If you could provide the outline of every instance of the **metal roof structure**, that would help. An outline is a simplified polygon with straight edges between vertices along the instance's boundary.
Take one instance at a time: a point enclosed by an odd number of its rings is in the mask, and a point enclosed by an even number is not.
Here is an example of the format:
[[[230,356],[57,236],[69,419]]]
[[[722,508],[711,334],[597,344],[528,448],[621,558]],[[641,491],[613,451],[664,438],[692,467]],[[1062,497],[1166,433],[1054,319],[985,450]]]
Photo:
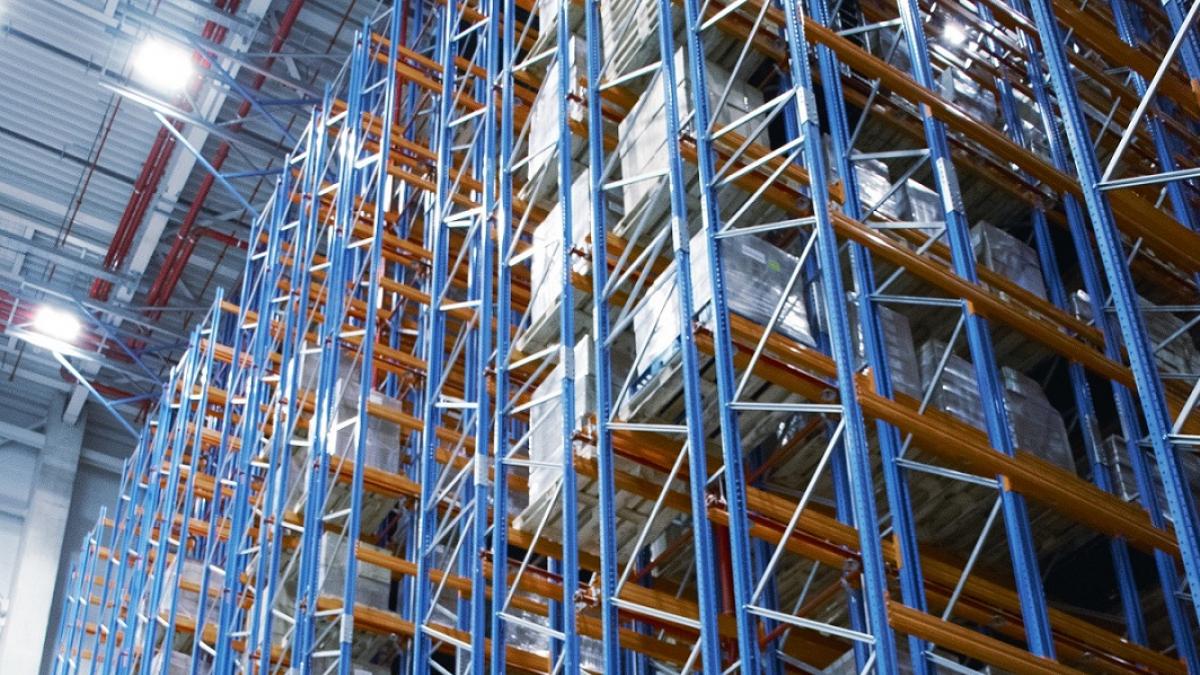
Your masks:
[[[379,11],[380,0],[0,0],[0,317],[0,457],[7,478],[0,482],[0,627],[8,610],[16,616],[15,579],[32,530],[42,530],[57,513],[62,541],[77,541],[118,485],[122,462],[132,447],[130,432],[144,420],[147,405],[160,396],[165,375],[185,347],[189,331],[218,289],[237,286],[253,212],[265,202],[279,174],[278,160],[308,119],[308,111],[344,64],[354,30]],[[189,53],[193,71],[181,94],[157,90],[137,74],[139,46],[156,39]],[[61,410],[61,422],[82,429],[80,454],[70,479],[47,494],[56,504],[48,508],[38,495]],[[41,347],[29,324],[40,307],[49,304],[74,314],[84,326],[80,338],[58,351]],[[48,612],[65,570],[46,570],[44,605]]]
[[[198,307],[209,305],[216,288],[234,286],[241,270],[251,208],[262,204],[278,174],[277,159],[302,125],[321,88],[342,67],[352,31],[378,10],[378,0],[324,2],[317,0],[54,0],[4,3],[0,17],[0,187],[0,323],[5,334],[0,363],[4,385],[40,399],[60,390],[73,399],[67,416],[77,415],[89,391],[47,350],[31,348],[16,336],[40,303],[64,304],[87,324],[79,353],[68,360],[95,389],[91,397],[115,403],[114,413],[136,419],[146,394],[156,394],[163,369],[175,361]],[[193,52],[194,80],[182,94],[156,91],[134,69],[138,46],[153,38]],[[180,123],[180,137],[168,130],[166,122]]]

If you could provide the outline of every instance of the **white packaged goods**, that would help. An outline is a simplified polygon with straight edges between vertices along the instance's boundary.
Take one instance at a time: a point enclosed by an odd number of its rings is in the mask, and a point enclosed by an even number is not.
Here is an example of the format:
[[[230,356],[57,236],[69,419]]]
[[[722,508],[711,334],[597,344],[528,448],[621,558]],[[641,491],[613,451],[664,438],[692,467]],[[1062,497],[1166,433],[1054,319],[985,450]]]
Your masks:
[[[556,202],[545,218],[533,231],[530,264],[530,323],[534,326],[547,317],[558,318],[556,313],[563,291],[561,266],[563,249],[562,214],[561,203]],[[587,250],[592,228],[592,203],[590,197],[590,171],[585,169],[574,180],[571,191],[572,231],[572,246],[579,250]],[[576,256],[572,268],[579,274],[586,275],[590,273],[590,267],[584,259]],[[587,298],[587,294],[576,290],[577,305]],[[611,217],[608,222],[616,222]]]
[[[653,225],[663,221],[670,208],[665,187],[668,182],[669,157],[667,119],[660,71],[655,76],[645,93],[619,126],[619,146],[620,166],[623,179],[630,182],[623,187],[624,215],[634,223],[645,219]],[[729,80],[728,73],[718,65],[708,63],[706,87],[714,128],[718,133],[763,103],[762,93],[741,81],[735,81],[722,105],[718,108],[725,85]],[[691,113],[692,87],[682,48],[674,56],[679,120],[687,119]],[[693,231],[700,226],[697,170],[691,162],[684,162],[684,184],[688,193],[688,205]],[[724,217],[729,218],[748,201],[745,193],[732,185],[719,189],[717,200]],[[780,220],[777,209],[757,203],[735,222],[740,225]],[[753,133],[762,118],[755,118],[737,125],[728,132],[744,139]],[[753,141],[765,147],[768,140],[764,130]],[[638,180],[634,178],[663,174],[655,178]],[[734,143],[735,136],[725,135],[724,139]]]
[[[1013,281],[1026,290],[1044,300],[1047,296],[1037,252],[1032,248],[1006,232],[982,220],[971,229],[970,234],[973,248],[978,263],[999,274]]]
[[[539,20],[538,31],[538,45],[555,44],[557,33],[557,21],[559,10],[560,0],[537,0],[536,4],[537,14]],[[585,15],[582,6],[568,1],[568,31],[576,35],[583,36],[585,29],[584,25]]]
[[[186,617],[192,620],[198,620],[200,592],[202,587],[204,562],[191,558],[182,558],[182,572],[179,576],[178,592],[175,602],[177,617]],[[210,574],[209,585],[209,594],[206,613],[206,622],[217,622],[219,608],[219,597],[216,592],[221,587],[222,579],[218,575]],[[177,560],[174,566],[169,569],[163,589],[164,607],[170,599],[170,593],[174,592],[177,570],[181,561]]]
[[[334,532],[324,532],[320,543],[319,560],[321,595],[342,596],[346,575],[346,566],[349,553],[348,548],[353,542],[348,542],[342,534]],[[358,559],[355,586],[355,602],[380,609],[387,609],[390,594],[391,572],[386,568]],[[387,553],[382,549],[359,541],[359,547],[382,553]]]
[[[1125,439],[1116,434],[1105,439],[1102,449],[1103,459],[1112,480],[1113,492],[1125,501],[1137,501],[1145,506],[1141,499],[1135,472]],[[1156,504],[1166,519],[1171,521],[1170,510],[1166,500],[1164,486],[1153,451],[1144,447],[1142,451],[1154,490]],[[1200,500],[1200,456],[1186,452],[1180,452],[1178,456],[1183,478],[1195,499]]]
[[[158,651],[154,656],[151,665],[151,672],[157,675],[164,673],[168,675],[190,675],[191,671],[191,656],[177,651],[172,650],[168,652]],[[165,670],[163,669],[164,663],[164,659],[167,661]]]
[[[1022,374],[1009,368],[1001,368],[1001,375],[1007,413],[1014,444],[1019,448],[1037,455],[1074,473],[1074,462],[1065,426],[1060,413],[1050,404],[1040,386],[1034,381]],[[953,353],[948,359],[931,397],[932,405],[981,430],[987,429],[973,364]],[[946,345],[938,341],[928,341],[917,351],[923,392],[932,382]]]
[[[529,455],[534,464],[529,470],[528,489],[531,503],[537,501],[539,496],[550,493],[562,474],[561,465],[562,460],[563,434],[561,383],[562,366],[558,363],[533,393],[533,400],[548,399],[530,408],[530,424]],[[574,395],[575,429],[580,429],[596,409],[596,376],[594,366],[594,343],[586,337],[574,346]],[[577,450],[583,448],[583,444],[577,444]]]
[[[722,239],[721,246],[728,310],[762,327],[768,324],[781,300],[798,262],[796,257],[752,235]],[[679,334],[678,295],[672,267],[661,275],[637,309],[633,320],[637,358],[635,366],[639,379],[673,360]],[[783,303],[773,332],[809,345],[814,344],[806,307],[803,281],[798,277]],[[691,280],[694,310],[701,319],[711,316],[712,293],[707,254],[708,238],[702,231],[693,237],[690,244]]]
[[[888,196],[888,192],[892,185],[886,164],[878,160],[867,160],[854,163],[860,201],[864,213],[876,205],[881,204],[871,215],[886,217],[895,220],[906,220],[909,214],[908,198],[904,185],[900,186]]]
[[[530,407],[529,455],[531,462],[528,479],[528,506],[519,513],[514,525],[523,531],[534,532],[544,519],[549,532],[560,531],[562,514],[562,500],[557,488],[562,474],[563,436],[561,369],[561,364],[548,374],[533,394],[532,400],[540,402]],[[575,362],[574,397],[575,415],[574,430],[582,429],[596,413],[596,374],[594,366],[594,343],[587,336],[574,346]],[[577,485],[578,510],[575,515],[578,526],[578,540],[581,547],[592,552],[599,549],[598,483],[580,476]],[[616,506],[618,550],[624,551],[632,546],[652,509],[654,503],[628,493],[618,493]],[[622,382],[628,369],[623,355],[614,351],[611,360],[613,381]],[[651,541],[669,523],[669,516],[661,513],[648,532],[647,540]],[[618,460],[616,470],[641,476],[642,468],[636,464]],[[573,441],[573,449],[578,455],[593,456],[594,446]]]
[[[526,189],[538,195],[550,194],[558,186],[558,152],[556,145],[560,139],[560,93],[559,62],[555,56],[547,68],[540,88],[531,107],[528,124],[528,184]],[[586,77],[586,43],[580,38],[571,36],[567,51],[570,57],[568,65],[568,80],[571,84],[566,107],[569,121],[579,123],[586,123],[586,111],[581,102],[585,94],[580,84]],[[573,174],[577,174],[586,151],[584,138],[575,133],[569,134],[571,147],[570,154],[575,163]]]
[[[835,661],[824,669],[819,671],[820,675],[857,675],[859,671],[856,665],[853,650],[849,650]],[[912,673],[912,664],[903,640],[898,643],[897,667],[899,673]]]
[[[341,428],[341,423],[358,415],[362,364],[361,355],[348,353],[344,350],[339,353],[339,362],[334,392],[339,402],[334,411],[334,419],[326,438],[326,449],[331,455],[353,457],[357,450],[353,442],[355,437],[352,426]],[[364,465],[394,473],[399,471],[400,426],[395,423],[367,413],[364,455]],[[306,356],[302,371],[302,382],[311,391],[316,387],[319,358],[319,354]],[[372,389],[367,403],[400,410],[400,403]],[[315,432],[315,425],[310,425],[310,435]]]
[[[910,324],[906,316],[883,306],[877,304],[875,310],[883,336],[893,388],[896,392],[919,398],[921,393],[921,381]],[[865,361],[865,344],[863,338],[862,326],[858,319],[857,303],[851,303],[849,308],[851,319],[858,335],[857,348],[860,361]]]
[[[908,219],[913,222],[920,223],[941,223],[945,220],[940,196],[934,191],[914,180],[908,179],[905,185],[905,191],[907,196],[908,214]],[[930,236],[936,235],[940,228],[931,227],[924,230]]]
[[[517,607],[515,602],[510,604],[504,613],[519,620],[505,622],[505,643],[513,648],[530,653],[544,656],[550,654],[550,634],[525,624],[549,627],[549,618],[545,615]],[[579,656],[581,669],[586,672],[607,672],[603,665],[603,645],[600,640],[580,635]],[[513,593],[514,599],[529,599],[544,605],[548,600],[518,590]]]
[[[608,0],[600,3],[601,34],[605,61],[610,71],[605,79],[614,79],[660,60],[658,3],[641,0]],[[682,12],[674,11],[672,15],[673,32],[678,33],[683,24]]]
[[[1184,327],[1186,322],[1173,313],[1158,310],[1156,305],[1138,296],[1139,304],[1142,310],[1142,318],[1149,338],[1155,347],[1155,355],[1159,369],[1169,373],[1194,375],[1200,373],[1200,352],[1190,334],[1186,331],[1180,332]],[[1072,298],[1075,314],[1081,319],[1089,322],[1093,320],[1092,305],[1085,291],[1077,291]],[[1118,325],[1114,316],[1112,319],[1114,328]],[[1118,337],[1122,337],[1118,331]]]
[[[990,125],[995,123],[997,116],[997,107],[995,97],[991,91],[987,91],[958,68],[951,67],[942,71],[940,78],[941,91],[943,98],[956,105],[980,122]]]

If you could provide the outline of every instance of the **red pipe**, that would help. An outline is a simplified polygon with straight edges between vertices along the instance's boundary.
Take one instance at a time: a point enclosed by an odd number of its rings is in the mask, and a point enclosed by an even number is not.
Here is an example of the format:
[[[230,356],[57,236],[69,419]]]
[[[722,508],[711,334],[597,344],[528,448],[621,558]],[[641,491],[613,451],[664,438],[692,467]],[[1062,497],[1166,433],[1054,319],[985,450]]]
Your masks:
[[[195,238],[189,234],[214,184],[214,177],[210,171],[203,179],[171,246],[147,295],[147,305],[165,306],[172,295],[195,248]],[[292,0],[282,16],[268,51],[274,53],[280,51],[290,33],[305,0]],[[228,142],[222,142],[210,162],[214,170],[219,171],[228,157],[230,146]],[[264,71],[256,74],[250,85],[250,92],[259,91],[267,79]],[[237,118],[243,118],[251,111],[251,103],[245,99],[237,110]],[[264,59],[262,70],[267,71],[274,65],[275,57],[269,56]],[[247,243],[234,238],[232,245],[244,249],[248,249]],[[220,234],[208,229],[207,235],[221,242]],[[241,128],[239,123],[234,128]]]
[[[175,140],[166,129],[160,129],[139,175],[105,256],[104,268],[113,271],[118,270],[125,261],[145,214],[157,192],[175,146]],[[95,299],[107,300],[112,284],[104,279],[94,279],[88,294]],[[218,43],[222,42],[227,32],[223,26],[207,21],[201,35]],[[217,0],[215,6],[232,14],[236,12],[240,0]],[[205,58],[197,51],[192,57],[198,62],[204,64]],[[201,81],[197,77],[191,88],[197,89]],[[186,109],[186,98],[176,103]],[[182,123],[174,122],[175,129],[182,130]]]
[[[121,399],[134,397],[135,395],[127,391],[98,382],[90,382],[90,384],[98,393],[107,398]],[[64,381],[74,384],[77,383],[77,379],[68,371],[64,368],[60,368],[60,375]]]

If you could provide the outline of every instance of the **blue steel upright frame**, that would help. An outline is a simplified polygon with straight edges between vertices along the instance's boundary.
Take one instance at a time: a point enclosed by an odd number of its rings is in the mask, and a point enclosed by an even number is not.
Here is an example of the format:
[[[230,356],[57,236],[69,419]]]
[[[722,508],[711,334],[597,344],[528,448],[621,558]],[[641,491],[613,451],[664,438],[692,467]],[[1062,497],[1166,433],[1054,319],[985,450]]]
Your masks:
[[[242,287],[199,320],[125,469],[113,519],[100,518],[74,562],[52,664],[54,673],[167,673],[174,651],[190,658],[190,672],[566,672],[818,672],[841,659],[860,672],[970,671],[974,660],[1012,671],[1185,672],[1199,667],[1183,589],[1200,587],[1195,508],[1174,453],[1195,441],[1196,382],[1184,396],[1160,374],[1132,284],[1135,264],[1172,265],[1193,283],[1200,254],[1161,251],[1163,232],[1188,240],[1193,188],[1172,162],[1189,141],[1167,122],[1124,132],[1136,168],[1162,169],[1175,217],[1149,210],[1152,227],[1129,222],[1129,185],[1100,176],[1087,126],[1068,64],[1096,56],[1061,46],[1050,1],[1031,3],[1042,48],[1030,37],[1024,2],[950,5],[972,28],[968,46],[928,43],[938,22],[912,0],[860,4],[601,0],[402,2],[361,28],[343,75],[329,85],[253,225]],[[1026,498],[1070,527],[1107,536],[1126,625],[1124,636],[1047,603]],[[1034,344],[1043,363],[1065,363],[1090,481],[1016,446],[999,367],[1032,367],[1012,353],[1012,334]],[[1020,186],[1048,295],[1039,299],[979,262],[969,232],[969,180]],[[932,222],[902,221],[865,202],[858,165],[875,158],[903,168],[890,193],[931,178],[943,217]],[[888,330],[901,309],[926,339],[951,335],[929,386],[917,396],[898,385]],[[770,318],[756,321],[743,309],[737,255],[748,242],[788,260],[787,287],[769,289]],[[932,392],[963,334],[984,412],[979,428],[936,407]],[[969,75],[998,98],[1001,120],[981,121],[951,102],[939,75],[984,56],[989,68]],[[1100,427],[1125,436],[1142,508],[1125,504],[1100,447]],[[955,557],[938,553],[936,502],[983,490],[992,496],[957,513]],[[1164,595],[1161,611],[1133,576],[1132,550],[1152,553]],[[1112,0],[1121,45],[1157,38],[1137,25],[1147,10]],[[1064,280],[1076,264],[1097,325],[1072,316]],[[1090,378],[1110,382],[1119,424],[1104,423]],[[782,324],[788,306],[802,306],[811,334],[799,339]],[[1121,332],[1106,317],[1105,289],[1094,261],[1094,234]],[[1156,23],[1189,28],[1188,11],[1171,1]],[[646,327],[666,326],[667,351],[647,355]],[[1075,259],[1058,250],[1053,221],[1065,221]],[[1127,259],[1118,225],[1149,242]],[[638,160],[647,127],[659,134],[651,161]],[[1128,86],[1145,98],[1157,91],[1141,70]],[[1106,122],[1143,119],[1118,102]],[[1082,181],[1072,179],[1056,106]],[[1145,424],[1160,477],[1139,448]],[[1195,36],[1177,39],[1190,74]],[[986,569],[1011,564],[1012,588]],[[1166,488],[1167,514],[1156,503],[1158,477]],[[1003,516],[1005,546],[988,541]],[[1153,627],[1166,619],[1175,651]],[[1026,130],[1042,126],[1044,151]]]
[[[1057,38],[1061,34],[1052,7],[1042,0],[1033,0],[1029,7],[1041,36],[1042,48],[1079,179],[1122,335],[1136,382],[1141,408],[1181,551],[1186,578],[1190,589],[1200,588],[1200,519],[1197,515],[1195,499],[1185,481],[1177,454],[1180,450],[1172,437],[1176,431],[1140,308],[1120,236],[1108,197],[1103,190],[1099,167],[1076,96],[1076,87],[1068,66],[1063,46]],[[1192,606],[1200,619],[1200,596],[1192,592]],[[1184,34],[1191,29],[1189,23],[1181,23]],[[1020,10],[1026,9],[1019,0],[1013,4]],[[1190,411],[1186,409],[1179,414],[1186,418]]]

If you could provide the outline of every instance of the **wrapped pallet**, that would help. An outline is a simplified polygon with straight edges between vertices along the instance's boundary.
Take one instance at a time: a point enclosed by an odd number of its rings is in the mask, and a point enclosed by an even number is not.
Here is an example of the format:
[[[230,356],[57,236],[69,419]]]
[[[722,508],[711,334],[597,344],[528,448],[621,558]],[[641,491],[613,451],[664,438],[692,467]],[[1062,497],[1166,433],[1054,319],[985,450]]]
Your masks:
[[[926,187],[913,179],[907,179],[905,186],[905,190],[908,208],[908,221],[931,225],[923,230],[932,237],[940,230],[945,219],[941,199],[938,193]]]
[[[906,220],[910,212],[906,190],[903,184],[892,191],[892,182],[889,176],[887,164],[879,160],[865,160],[854,163],[854,167],[861,206],[864,212],[878,206],[871,215],[884,217],[894,220]]]
[[[538,19],[538,50],[546,48],[546,46],[555,44],[557,33],[557,22],[561,0],[536,0],[536,11]],[[577,5],[567,0],[568,24],[568,31],[573,35],[582,37],[585,32],[585,13],[582,5]]]
[[[155,653],[149,671],[155,675],[190,675],[192,662],[190,655],[173,650],[168,650],[164,648]],[[201,666],[199,673],[207,672],[207,668]]]
[[[1010,368],[1001,368],[1001,376],[1010,431],[1015,445],[1069,471],[1074,472],[1074,460],[1062,416],[1049,402],[1041,388],[1035,381]],[[933,386],[931,405],[981,430],[987,429],[974,367],[971,362],[951,353],[935,385],[934,377],[946,346],[938,341],[931,340],[922,345],[918,353],[923,392]]]
[[[533,351],[541,348],[558,337],[559,306],[564,292],[562,281],[562,257],[564,250],[561,203],[556,203],[545,218],[533,231],[530,258],[530,284],[529,327],[520,346],[523,351]],[[574,180],[571,191],[572,213],[572,246],[577,250],[589,250],[592,225],[592,204],[590,196],[590,170],[584,169]],[[581,331],[590,324],[590,295],[577,289],[574,293],[577,329]],[[590,266],[584,256],[573,256],[573,270],[579,275],[590,275]],[[616,215],[610,208],[608,222],[616,223]]]
[[[796,257],[753,235],[722,239],[721,247],[728,310],[764,328],[769,323],[777,307],[782,305],[773,332],[807,345],[815,344],[807,312],[803,280],[798,278],[784,299],[784,294],[798,261]],[[677,288],[674,274],[664,272],[635,311],[634,326],[637,376],[640,380],[674,360],[680,331]],[[693,236],[690,244],[691,280],[694,309],[702,320],[711,316],[712,290],[707,252],[708,237],[702,232]]]
[[[875,310],[883,337],[893,387],[896,392],[919,398],[921,393],[921,383],[914,342],[908,317],[877,303]],[[860,361],[866,361],[865,346],[861,322],[858,320],[857,303],[850,303],[850,316],[857,335],[857,354]]]
[[[505,614],[516,619],[505,621],[505,644],[512,648],[541,656],[549,656],[551,648],[548,617],[544,615],[516,607],[514,602],[505,610]],[[604,667],[603,645],[600,640],[584,636],[579,636],[579,665],[582,672],[604,673],[610,671]],[[546,599],[519,590],[514,592],[514,598],[526,598],[541,603],[547,603]],[[540,630],[533,626],[539,626],[546,630]]]
[[[1118,435],[1113,435],[1105,439],[1102,450],[1103,459],[1112,480],[1113,493],[1127,501],[1140,501],[1140,492],[1126,440]],[[1200,498],[1200,457],[1182,451],[1179,455],[1180,465],[1184,479],[1195,497]],[[1169,510],[1160,473],[1153,453],[1147,450],[1143,453],[1155,494],[1156,502],[1162,513],[1169,518]]]
[[[1040,385],[1034,380],[1011,368],[1001,368],[1001,375],[1005,391],[1005,402],[1015,442],[1018,447],[1031,451],[1071,472],[1075,471],[1074,461],[1065,426],[1061,415],[1050,403]]]
[[[978,263],[1017,283],[1021,287],[1044,300],[1047,296],[1038,254],[1033,248],[1004,231],[982,220],[972,228],[970,232],[973,249]]]
[[[343,425],[358,414],[360,408],[362,363],[361,355],[340,350],[336,380],[333,391],[338,402],[334,409],[332,424],[326,435],[326,447],[329,454],[353,458],[355,453],[353,427]],[[375,414],[366,414],[364,465],[393,473],[399,472],[400,426]],[[319,355],[305,356],[303,381],[310,390],[316,386]],[[368,394],[368,404],[397,410],[401,409],[401,403],[373,389]],[[309,431],[310,440],[316,428],[310,424]]]
[[[527,199],[553,195],[558,186],[558,144],[560,140],[560,104],[561,96],[558,58],[553,58],[542,80],[542,84],[531,107],[528,120],[528,142],[527,183],[523,192]],[[570,36],[567,51],[570,59],[567,65],[570,87],[566,93],[568,97],[566,106],[568,123],[586,124],[586,109],[581,102],[586,94],[581,84],[586,78],[586,43],[582,38]],[[586,140],[577,133],[569,133],[569,153],[573,163],[572,175],[578,175],[586,165]]]
[[[643,0],[608,0],[599,3],[601,34],[606,63],[610,69],[609,78],[614,79],[660,60],[658,29],[659,25],[658,4]],[[677,11],[672,13],[673,32],[678,33],[683,24],[683,16]]]
[[[202,586],[204,566],[203,561],[190,558],[180,558],[168,569],[164,591],[164,598],[168,600],[175,584],[179,583],[175,602],[176,616],[195,621],[199,619],[200,607],[200,594]],[[216,623],[218,617],[220,599],[219,592],[222,582],[220,575],[210,574],[206,614],[206,622]]]
[[[972,79],[960,69],[955,67],[949,67],[942,71],[940,78],[941,93],[943,98],[960,108],[972,117],[983,124],[992,125],[996,122],[998,113],[996,99],[993,93],[984,89],[979,83]]]
[[[1200,373],[1200,352],[1190,334],[1185,329],[1186,322],[1173,313],[1160,310],[1156,305],[1139,296],[1139,305],[1142,311],[1142,318],[1149,338],[1154,347],[1154,354],[1159,368],[1167,373],[1195,375]],[[1091,302],[1085,291],[1077,291],[1072,299],[1073,307],[1076,316],[1085,321],[1092,322],[1094,317]]]
[[[562,367],[560,362],[541,382],[531,398],[538,403],[531,406],[528,450],[531,463],[528,479],[528,505],[519,514],[514,524],[523,531],[535,532],[543,521],[554,532],[561,526],[562,502],[558,489],[561,481],[563,456]],[[575,421],[572,432],[584,429],[597,414],[596,370],[594,366],[594,343],[587,336],[574,346],[575,363],[574,396]],[[598,485],[595,480],[579,477],[577,481],[578,510],[576,514],[579,545],[585,550],[598,551],[600,518]],[[645,524],[653,506],[653,502],[621,491],[616,506],[618,550],[625,552],[633,544],[641,527]],[[622,381],[627,371],[624,355],[613,351],[611,359],[614,381]],[[594,445],[574,441],[571,448],[578,456],[593,457]],[[618,461],[617,470],[641,476],[642,466],[630,462]],[[649,533],[650,540],[668,524],[666,517],[660,516],[653,523]]]
[[[349,549],[354,542],[347,542],[342,533],[326,531],[322,534],[319,552],[319,562],[321,595],[342,596],[346,578],[347,560],[352,553]],[[355,603],[379,609],[388,609],[391,581],[391,572],[386,568],[358,559],[355,586]],[[363,542],[358,542],[358,547],[369,549],[382,554],[387,552]]]
[[[534,464],[530,469],[528,483],[531,503],[537,500],[538,496],[549,494],[562,474],[561,466],[563,441],[562,396],[562,364],[557,364],[533,393],[533,400],[547,399],[530,409],[530,423],[529,456]],[[594,342],[585,338],[574,346],[574,406],[576,421],[574,430],[582,428],[596,411],[596,374],[594,364]],[[576,443],[576,450],[584,449],[584,444]]]
[[[644,220],[652,225],[650,232],[665,224],[670,208],[667,173],[669,169],[668,124],[660,70],[639,101],[620,124],[618,152],[623,179],[628,181],[623,190],[625,221],[613,231],[624,236],[627,230]],[[718,108],[729,75],[722,67],[708,63],[706,88],[715,131],[723,130],[763,103],[762,93],[742,81],[734,81],[723,104]],[[691,116],[692,84],[684,50],[680,49],[674,56],[679,120],[685,120]],[[689,213],[697,216],[689,218],[693,233],[701,224],[697,170],[694,164],[684,161],[684,179]],[[748,196],[732,184],[719,189],[717,200],[724,218],[729,218],[747,203]],[[782,220],[780,212],[759,199],[737,220],[738,226]],[[722,139],[737,146],[741,144],[737,139],[751,137],[762,118],[754,118],[734,126]],[[753,138],[764,150],[769,142],[765,130]]]
[[[812,670],[820,675],[858,675],[858,671],[853,650],[849,650],[827,667],[819,671]],[[897,640],[897,663],[898,673],[905,674],[913,672],[905,641]]]

